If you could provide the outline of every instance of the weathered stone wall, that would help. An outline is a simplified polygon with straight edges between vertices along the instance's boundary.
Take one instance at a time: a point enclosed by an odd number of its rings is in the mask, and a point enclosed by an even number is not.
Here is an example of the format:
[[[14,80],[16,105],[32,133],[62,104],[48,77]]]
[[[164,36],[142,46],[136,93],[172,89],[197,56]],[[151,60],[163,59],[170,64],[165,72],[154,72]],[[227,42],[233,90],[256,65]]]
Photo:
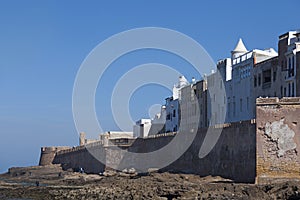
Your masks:
[[[270,178],[300,178],[300,158],[299,154],[300,150],[300,98],[283,98],[279,100],[278,98],[268,98],[266,99],[257,99],[257,181],[262,182]]]
[[[167,171],[198,174],[201,176],[213,175],[214,176],[221,176],[225,178],[229,178],[237,182],[254,182],[256,177],[255,170],[256,162],[255,131],[256,129],[255,124],[250,121],[245,121],[231,124],[226,126],[223,130],[218,141],[210,153],[202,159],[198,158],[199,150],[208,129],[201,129],[197,134],[192,144],[180,158],[164,168],[160,171]],[[64,169],[72,168],[75,169],[81,167],[88,173],[97,173],[105,171],[105,165],[98,161],[92,154],[97,154],[105,157],[106,162],[111,166],[117,167],[120,169],[132,167],[138,170],[146,170],[140,169],[143,165],[139,159],[134,157],[124,157],[124,152],[115,146],[108,146],[98,145],[88,151],[85,147],[76,147],[76,149],[58,153],[55,158],[53,163],[57,164],[61,163]],[[138,138],[127,150],[131,152],[142,153],[151,152],[159,149],[171,142],[174,136],[168,134],[167,136],[152,138]],[[150,158],[142,162],[157,163],[163,157],[158,158]],[[179,146],[174,146],[172,150],[176,151]],[[216,134],[217,128],[209,134]],[[168,156],[174,156],[171,150]],[[189,138],[183,134],[182,139]],[[151,168],[156,168],[155,163]]]
[[[198,131],[192,144],[182,156],[174,162],[159,171],[163,171],[198,174],[201,176],[206,176],[210,175],[215,176],[220,176],[231,179],[237,182],[246,182],[254,183],[256,175],[256,127],[253,121],[245,121],[243,122],[233,123],[224,127],[218,141],[210,153],[205,158],[199,158],[199,151],[208,130],[204,128]],[[174,136],[166,136],[168,137],[163,137],[143,139],[137,139],[133,145],[129,147],[128,151],[143,153],[154,151],[159,149],[171,142]],[[108,158],[113,160],[114,164],[118,164],[119,168],[133,167],[139,170],[145,163],[154,163],[153,168],[156,168],[157,159],[164,159],[163,156],[156,158],[150,158],[142,161],[136,158],[131,158],[126,157],[127,160],[123,160],[118,151],[110,149],[110,151]],[[209,134],[218,134],[218,128],[214,128]],[[180,144],[173,147],[174,151],[180,148]],[[133,166],[125,166],[125,163],[129,163]],[[173,156],[171,151],[168,156]],[[131,159],[130,162],[127,159]]]
[[[69,169],[78,170],[79,168],[83,168],[86,173],[99,173],[104,171],[105,169],[105,165],[98,160],[97,157],[101,157],[105,159],[105,150],[102,145],[97,145],[93,146],[89,146],[88,149],[84,146],[80,146],[75,148],[63,151],[57,153],[53,161],[53,164],[61,164],[63,169],[65,170]]]
[[[71,147],[42,147],[41,150],[41,152],[39,164],[40,166],[51,165],[57,152],[63,150],[70,148]]]
[[[224,127],[220,136],[216,144],[208,155],[201,159],[198,156],[200,148],[206,135],[207,129],[200,129],[196,135],[191,145],[181,157],[169,165],[160,170],[167,171],[200,174],[200,176],[220,176],[231,179],[237,182],[263,182],[269,179],[276,178],[296,178],[300,179],[300,159],[299,155],[300,149],[300,98],[284,98],[279,100],[278,98],[258,98],[257,103],[256,114],[257,118],[255,124],[254,120],[227,124]],[[120,150],[114,143],[106,143],[98,142],[88,146],[88,151],[86,146],[81,146],[57,152],[58,148],[46,148],[42,149],[40,165],[48,164],[52,159],[54,164],[62,164],[63,169],[83,167],[86,173],[96,173],[103,172],[107,167],[97,159],[93,155],[103,158],[109,165],[120,169],[132,167],[138,170],[141,166],[141,161],[134,157],[124,157],[125,152]],[[151,152],[159,149],[172,142],[175,136],[171,134],[164,134],[161,136],[153,136],[146,138],[140,138],[130,141],[127,145],[122,143],[122,149],[132,152],[142,153]],[[150,158],[144,161],[146,163],[155,163],[156,159],[163,159],[163,156],[159,158]],[[190,136],[182,132],[181,140],[188,140]],[[217,134],[218,128],[214,128],[209,134]],[[174,151],[181,146],[174,146]],[[167,156],[174,156],[171,151]],[[151,167],[156,168],[155,164]]]
[[[163,170],[168,171],[173,171],[199,174],[201,176],[205,176],[209,175],[216,176],[220,176],[234,180],[236,182],[247,182],[254,183],[256,175],[255,168],[256,164],[255,151],[255,127],[256,129],[255,123],[251,123],[251,121],[246,121],[239,123],[232,123],[229,127],[225,127],[222,132],[218,141],[210,153],[204,158],[200,159],[198,155],[206,132],[206,128],[199,131],[194,141],[190,147],[179,159]],[[209,134],[216,134],[216,129]]]

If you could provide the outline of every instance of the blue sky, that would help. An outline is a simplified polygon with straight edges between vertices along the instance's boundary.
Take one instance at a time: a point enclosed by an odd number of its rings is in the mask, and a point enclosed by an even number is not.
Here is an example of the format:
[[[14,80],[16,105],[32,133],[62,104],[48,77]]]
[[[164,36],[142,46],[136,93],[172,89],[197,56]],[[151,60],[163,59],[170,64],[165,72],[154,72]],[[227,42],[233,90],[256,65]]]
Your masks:
[[[106,1],[27,1],[1,0],[0,5],[0,131],[1,135],[0,146],[0,172],[6,171],[8,167],[34,165],[38,163],[39,155],[41,146],[63,145],[77,146],[78,138],[72,116],[72,90],[77,71],[84,59],[92,49],[102,41],[114,34],[133,28],[152,26],[170,28],[181,32],[191,37],[200,43],[208,52],[215,61],[229,56],[239,37],[243,37],[245,45],[249,49],[257,48],[262,49],[270,47],[277,49],[277,41],[279,35],[288,31],[300,28],[299,12],[300,0],[276,1],[263,1],[253,0],[246,3],[239,1],[202,1]],[[97,115],[106,130],[117,130],[110,113],[109,94],[115,81],[127,70],[139,64],[154,62],[166,64],[180,70],[190,79],[194,72],[185,61],[173,55],[157,51],[144,51],[131,54],[114,62],[107,72],[105,79],[99,83],[96,99]],[[164,98],[172,94],[167,89],[155,85],[143,87],[134,93],[130,105],[131,114],[134,119],[147,116],[149,106],[156,103],[164,104]]]

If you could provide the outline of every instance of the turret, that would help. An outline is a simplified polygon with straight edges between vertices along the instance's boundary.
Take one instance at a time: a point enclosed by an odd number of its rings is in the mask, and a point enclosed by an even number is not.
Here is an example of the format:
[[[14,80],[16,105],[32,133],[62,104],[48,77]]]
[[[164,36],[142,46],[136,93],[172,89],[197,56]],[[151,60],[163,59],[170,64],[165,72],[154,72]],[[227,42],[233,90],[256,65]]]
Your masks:
[[[231,54],[232,60],[248,52],[248,51],[245,46],[241,38],[240,38],[234,50],[230,52],[232,53]]]
[[[79,142],[80,147],[81,146],[85,145],[85,140],[86,142],[85,137],[85,133],[83,132],[80,133]]]

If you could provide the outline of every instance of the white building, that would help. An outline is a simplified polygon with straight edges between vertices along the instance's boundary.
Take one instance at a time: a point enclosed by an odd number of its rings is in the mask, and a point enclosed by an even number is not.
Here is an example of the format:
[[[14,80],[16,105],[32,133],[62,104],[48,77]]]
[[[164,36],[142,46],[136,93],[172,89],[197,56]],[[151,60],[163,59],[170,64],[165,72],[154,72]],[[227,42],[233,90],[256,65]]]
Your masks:
[[[212,73],[211,75],[207,76],[207,117],[209,124],[207,125],[212,126],[218,124],[222,124],[225,122],[226,110],[227,106],[226,99],[226,90],[224,82],[225,84],[226,77],[222,77],[220,72],[219,70],[217,71]]]
[[[289,31],[289,32],[281,36],[281,39],[285,39],[283,38],[284,36],[287,40],[287,47],[286,52],[283,52],[285,57],[286,61],[284,69],[285,73],[284,78],[284,88],[286,88],[284,92],[284,96],[292,97],[295,96],[299,96],[300,94],[299,89],[297,89],[297,86],[299,86],[299,71],[297,73],[297,69],[299,70],[299,64],[300,58],[299,54],[300,50],[300,31]],[[298,68],[297,66],[298,63]],[[298,77],[298,82],[297,80]]]
[[[173,97],[170,97],[166,99],[166,117],[165,132],[174,132],[178,131],[179,125],[179,103],[178,99],[175,99],[174,101]]]
[[[166,114],[166,106],[164,105],[162,106],[161,107],[161,111],[155,115],[154,119],[151,120],[151,128],[148,134],[149,135],[153,135],[163,133],[165,133]]]
[[[180,105],[179,100],[181,97],[181,89],[186,86],[190,84],[184,76],[180,76],[177,84],[174,85],[173,89],[173,93],[172,97],[166,98],[166,106],[165,104],[166,110],[166,115],[165,132],[177,132],[179,128],[180,124]]]
[[[136,122],[136,123],[133,127],[133,133],[134,137],[144,137],[148,136],[149,132],[151,128],[151,119],[141,119]]]
[[[266,60],[278,56],[277,52],[273,49],[260,50],[256,49],[248,51],[244,45],[241,38],[232,53],[231,57],[232,65],[232,79],[225,83],[227,99],[227,113],[226,122],[233,122],[252,119],[255,117],[255,101],[256,97],[253,96],[253,68],[255,64],[262,62]]]
[[[134,137],[147,137],[148,135],[152,135],[161,133],[165,133],[166,112],[166,111],[166,106],[162,106],[161,108],[161,112],[156,114],[154,118],[154,119],[139,119],[133,127],[133,133]]]
[[[217,62],[217,71],[207,76],[202,80],[197,82],[193,79],[191,84],[186,80],[184,76],[180,76],[178,82],[173,88],[173,95],[166,99],[166,104],[154,120],[139,120],[135,126],[135,135],[142,137],[152,134],[162,133],[156,128],[151,129],[151,125],[155,124],[163,124],[162,119],[165,119],[165,127],[160,129],[166,132],[175,132],[179,130],[189,132],[193,132],[200,128],[213,125],[239,121],[248,120],[255,118],[255,106],[256,98],[254,90],[254,83],[258,83],[263,82],[262,77],[270,77],[268,76],[254,76],[254,67],[275,59],[279,54],[272,48],[263,50],[255,49],[248,52],[241,38],[238,42],[231,54],[231,58],[226,58]],[[282,62],[286,59],[286,63],[282,68],[286,71],[286,75],[285,79],[289,96],[297,95],[297,84],[300,85],[300,73],[296,74],[300,69],[297,64],[300,59],[300,33],[296,31],[280,36],[279,48],[285,55]],[[280,54],[278,59],[280,62]]]

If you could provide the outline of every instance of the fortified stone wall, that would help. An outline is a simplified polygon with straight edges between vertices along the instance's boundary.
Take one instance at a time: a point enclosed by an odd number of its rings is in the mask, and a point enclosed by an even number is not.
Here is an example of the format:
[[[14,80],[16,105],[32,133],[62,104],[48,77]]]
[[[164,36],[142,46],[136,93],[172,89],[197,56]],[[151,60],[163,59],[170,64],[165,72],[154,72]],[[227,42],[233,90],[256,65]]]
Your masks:
[[[300,98],[296,97],[294,98],[283,98],[279,100],[278,98],[267,98],[263,99],[261,98],[257,99],[257,181],[260,182],[268,181],[269,178],[300,178],[300,158],[299,154],[300,150]]]
[[[245,121],[231,124],[230,126],[223,128],[222,132],[216,144],[210,153],[203,158],[199,159],[199,150],[202,145],[204,137],[207,129],[203,129],[198,132],[194,141],[188,150],[176,161],[169,166],[163,169],[163,171],[170,171],[191,173],[195,173],[201,176],[206,176],[210,175],[215,176],[219,176],[231,179],[237,182],[253,183],[255,181],[256,173],[255,142],[256,144],[255,132],[256,126],[254,120],[249,121]],[[208,134],[217,134],[217,128]]]
[[[42,147],[41,150],[41,154],[39,164],[40,166],[51,165],[57,152],[63,150],[71,148],[69,147]]]
[[[105,165],[98,160],[97,157],[101,157],[105,159],[106,157],[105,150],[103,147],[102,143],[100,143],[96,142],[95,144],[91,144],[84,146],[80,146],[61,151],[56,153],[56,155],[53,161],[53,164],[61,164],[63,169],[66,170],[71,168],[72,169],[76,171],[77,171],[81,168],[83,168],[85,173],[99,173],[104,171],[105,169]]]
[[[208,129],[201,129],[196,135],[194,140],[191,145],[183,155],[176,161],[160,170],[167,171],[198,174],[201,176],[213,175],[214,176],[221,176],[225,178],[229,178],[237,182],[254,182],[256,176],[255,171],[256,161],[255,132],[256,128],[254,123],[250,121],[228,124],[225,126],[218,141],[210,153],[205,157],[201,159],[198,156],[200,147]],[[138,170],[146,170],[139,168],[146,163],[154,163],[152,168],[156,168],[155,163],[159,163],[161,158],[150,158],[142,161],[135,157],[124,157],[124,152],[115,146],[111,146],[95,145],[93,148],[89,147],[89,151],[84,147],[77,147],[73,150],[66,150],[58,153],[54,160],[56,164],[61,163],[64,169],[83,167],[87,173],[97,173],[105,171],[105,165],[91,155],[96,154],[105,157],[106,162],[111,166],[116,167],[120,169],[132,167]],[[127,151],[139,153],[145,153],[157,150],[172,142],[175,136],[174,134],[166,134],[162,136],[137,139],[129,148],[127,147]],[[181,140],[190,139],[190,135],[181,134]],[[180,144],[172,147],[175,152],[180,147]],[[209,134],[216,134],[217,128]],[[171,150],[168,156],[174,156]]]
[[[199,174],[201,176],[206,176],[210,175],[215,176],[220,176],[234,180],[236,182],[241,182],[254,183],[256,175],[256,130],[255,121],[253,120],[224,125],[222,132],[216,144],[210,153],[206,157],[199,159],[199,151],[207,132],[207,129],[200,129],[191,145],[183,155],[174,162],[159,170],[162,171]],[[163,155],[157,158],[150,157],[145,160],[139,160],[138,158],[126,157],[126,161],[117,149],[108,149],[109,153],[107,160],[120,168],[133,167],[138,170],[144,165],[147,164],[154,163],[153,168],[156,168],[155,164],[166,156],[173,157],[172,152],[167,155]],[[157,150],[172,142],[175,136],[168,136],[164,137],[143,139],[137,139],[133,145],[129,147],[128,151],[141,153],[145,153]],[[219,128],[215,128],[208,134],[218,134]],[[181,149],[180,144],[172,146],[174,151]],[[186,133],[183,133],[182,141],[184,138]],[[129,162],[132,166],[126,166]]]
[[[300,159],[299,155],[300,149],[300,98],[284,98],[280,100],[277,98],[257,98],[256,120],[246,121],[229,124],[225,124],[221,134],[216,144],[208,155],[201,159],[198,156],[200,148],[206,135],[207,129],[200,129],[196,135],[191,145],[181,157],[169,165],[160,170],[165,171],[199,174],[201,176],[213,175],[231,179],[237,182],[245,182],[250,183],[267,181],[271,178],[296,178],[300,179]],[[121,169],[131,167],[138,169],[141,165],[141,161],[134,157],[124,157],[127,151],[131,152],[144,153],[155,151],[173,142],[174,137],[180,134],[171,133],[159,135],[153,135],[146,138],[139,138],[135,140],[120,140],[112,142],[98,142],[84,146],[80,146],[59,151],[59,147],[42,148],[42,152],[40,162],[40,166],[51,163],[58,164],[62,164],[63,169],[83,167],[86,173],[96,173],[103,172],[107,167],[92,155],[100,157],[111,166]],[[171,151],[168,155],[164,155],[159,158],[150,158],[144,161],[146,163],[155,163],[165,156],[174,156]],[[181,141],[190,139],[192,137],[187,133],[181,133]],[[217,134],[219,127],[215,127],[209,134]],[[172,147],[175,152],[177,148],[181,148],[180,144]],[[156,168],[155,164],[151,168]]]

